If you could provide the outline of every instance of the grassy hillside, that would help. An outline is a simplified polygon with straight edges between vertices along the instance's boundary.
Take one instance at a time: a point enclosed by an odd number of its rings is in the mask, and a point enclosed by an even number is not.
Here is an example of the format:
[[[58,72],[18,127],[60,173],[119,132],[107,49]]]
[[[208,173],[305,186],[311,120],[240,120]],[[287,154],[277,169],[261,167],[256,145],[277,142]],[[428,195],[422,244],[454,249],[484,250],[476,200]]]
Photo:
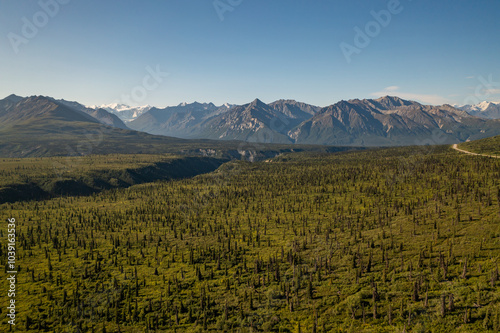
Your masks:
[[[500,136],[496,136],[494,137],[488,138],[480,140],[463,143],[459,145],[460,148],[466,150],[477,153],[493,155],[500,156]]]
[[[412,147],[384,150],[331,154],[302,153],[282,156],[267,162],[253,163],[234,161],[224,164],[214,172],[189,179],[140,185],[84,197],[67,197],[38,202],[23,202],[0,205],[0,219],[15,218],[17,222],[18,290],[18,331],[153,332],[395,332],[464,332],[497,331],[500,327],[500,298],[497,263],[500,253],[500,160],[480,160],[439,146],[427,151]],[[6,283],[0,284],[0,304],[6,304]],[[6,252],[3,244],[1,258],[6,263]],[[6,328],[5,315],[0,324]]]

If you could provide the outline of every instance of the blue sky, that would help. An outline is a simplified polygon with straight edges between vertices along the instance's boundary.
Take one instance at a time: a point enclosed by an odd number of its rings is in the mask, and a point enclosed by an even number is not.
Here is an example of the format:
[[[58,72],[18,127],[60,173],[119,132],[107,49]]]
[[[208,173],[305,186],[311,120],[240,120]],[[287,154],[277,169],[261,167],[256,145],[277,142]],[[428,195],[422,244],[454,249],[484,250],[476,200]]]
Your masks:
[[[388,94],[431,104],[463,104],[485,100],[500,101],[500,0],[471,1],[455,0],[392,0],[388,1],[330,0],[305,1],[293,0],[212,0],[118,1],[76,0],[7,1],[0,1],[0,99],[12,93],[20,95],[46,95],[78,101],[86,105],[122,102],[138,105],[164,106],[193,101],[242,104],[258,98],[268,103],[285,97],[325,107],[342,99],[379,97]],[[373,12],[383,15],[378,22]]]

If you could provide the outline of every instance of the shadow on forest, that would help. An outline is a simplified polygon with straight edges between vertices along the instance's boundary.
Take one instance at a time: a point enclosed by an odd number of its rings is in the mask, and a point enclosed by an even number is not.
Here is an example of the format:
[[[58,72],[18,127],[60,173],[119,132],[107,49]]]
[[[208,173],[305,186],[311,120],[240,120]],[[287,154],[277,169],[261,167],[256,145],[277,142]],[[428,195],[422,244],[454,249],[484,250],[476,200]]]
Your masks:
[[[137,169],[107,170],[92,171],[87,174],[83,174],[77,179],[47,179],[21,184],[12,184],[0,189],[0,204],[31,200],[42,200],[62,196],[83,196],[114,188],[125,188],[133,185],[163,180],[177,179],[193,177],[200,174],[212,172],[230,159],[224,159],[205,157],[184,157],[177,159],[171,160],[164,162],[160,162]]]

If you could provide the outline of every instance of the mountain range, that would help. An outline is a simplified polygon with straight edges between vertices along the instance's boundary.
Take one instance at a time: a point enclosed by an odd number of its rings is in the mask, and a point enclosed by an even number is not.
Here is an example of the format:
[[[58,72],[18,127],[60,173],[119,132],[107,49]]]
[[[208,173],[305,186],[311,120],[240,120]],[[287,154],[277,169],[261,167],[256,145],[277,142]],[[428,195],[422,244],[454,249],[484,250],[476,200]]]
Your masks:
[[[211,103],[205,104],[196,103],[180,105],[163,109],[153,108],[126,124],[133,129],[159,135],[166,135],[184,138],[203,138],[219,140],[240,140],[252,142],[294,144],[312,144],[358,146],[382,146],[409,145],[427,143],[431,140],[435,143],[453,143],[477,139],[499,134],[500,121],[483,119],[469,114],[463,110],[447,105],[436,106],[426,105],[392,96],[387,96],[377,99],[370,99],[342,101],[324,108],[291,100],[280,100],[267,104],[257,99],[250,103],[229,108],[225,107],[218,107]]]
[[[51,141],[68,142],[82,141],[82,135],[96,135],[105,127],[110,140],[102,139],[106,152],[127,151],[123,144],[133,145],[134,140],[139,140],[141,148],[128,149],[135,152],[156,151],[160,142],[191,145],[193,141],[180,139],[202,140],[211,139],[209,146],[217,142],[241,140],[248,142],[283,144],[296,144],[342,146],[388,146],[426,144],[449,144],[500,135],[500,120],[477,117],[461,109],[449,105],[433,106],[389,96],[376,99],[355,99],[336,103],[326,107],[320,107],[292,100],[280,100],[267,104],[258,99],[243,105],[228,105],[217,106],[212,103],[182,103],[176,106],[163,108],[143,107],[136,109],[126,124],[114,113],[110,112],[102,106],[94,108],[84,106],[80,103],[40,96],[23,97],[11,95],[0,101],[0,150],[11,144],[15,147],[16,156],[30,155],[32,150],[42,155],[46,152],[57,152],[58,144]],[[130,107],[114,104],[115,112],[125,118],[120,112],[132,112]],[[482,106],[480,113],[488,112],[497,104],[491,103]],[[45,140],[45,145],[39,145],[41,138]],[[470,113],[474,108],[468,107]]]
[[[289,137],[296,143],[306,143],[371,146],[408,145],[432,143],[446,144],[482,138],[497,135],[500,124],[500,120],[487,120],[472,116],[465,112],[448,105],[437,106],[425,105],[412,101],[403,100],[397,97],[386,96],[375,100],[371,99],[342,101],[322,109],[311,118],[288,132]]]
[[[303,150],[322,151],[338,151],[347,149],[334,147],[308,146],[296,147],[291,145],[261,144],[257,146],[238,141],[219,141],[200,139],[187,140],[174,137],[154,135],[121,127],[124,123],[116,120],[115,116],[103,109],[93,110],[78,103],[41,96],[22,97],[13,95],[0,100],[0,157],[79,156],[93,154],[156,154],[163,153],[204,156],[213,158],[254,160],[267,159],[286,152]],[[66,159],[62,158],[53,166],[63,172],[68,167]]]

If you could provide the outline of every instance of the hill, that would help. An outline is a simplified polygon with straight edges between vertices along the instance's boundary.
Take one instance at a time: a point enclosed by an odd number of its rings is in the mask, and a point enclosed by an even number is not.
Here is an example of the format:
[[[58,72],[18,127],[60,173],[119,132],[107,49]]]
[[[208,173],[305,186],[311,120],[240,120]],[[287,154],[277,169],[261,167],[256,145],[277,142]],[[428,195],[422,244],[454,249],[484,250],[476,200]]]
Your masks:
[[[476,153],[500,156],[500,136],[494,136],[496,137],[487,138],[475,141],[467,142],[463,143],[459,145],[460,148],[466,150]]]

